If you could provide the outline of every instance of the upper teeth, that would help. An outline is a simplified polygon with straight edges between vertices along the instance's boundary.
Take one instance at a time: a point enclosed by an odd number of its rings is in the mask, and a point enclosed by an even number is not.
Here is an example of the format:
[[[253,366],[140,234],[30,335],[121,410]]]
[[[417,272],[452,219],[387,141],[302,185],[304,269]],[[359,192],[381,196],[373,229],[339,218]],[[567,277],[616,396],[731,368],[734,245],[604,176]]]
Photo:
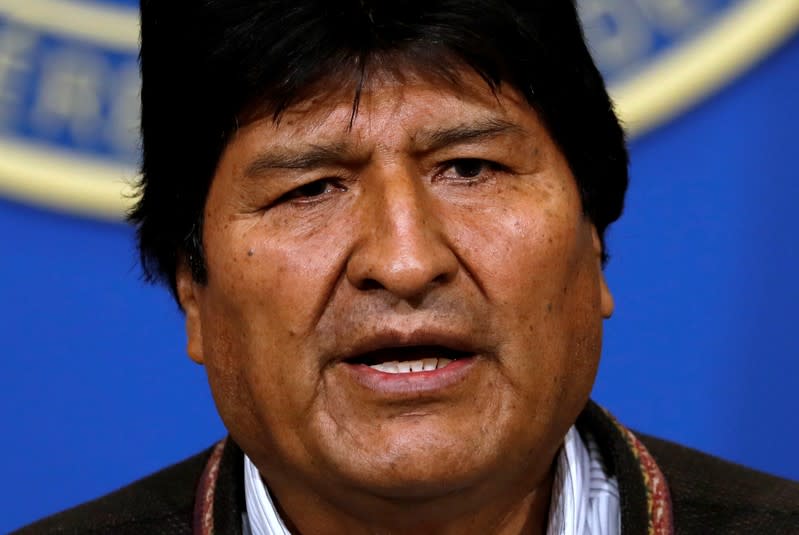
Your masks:
[[[410,361],[396,361],[386,362],[369,366],[373,369],[387,373],[408,373],[424,371],[430,371],[447,366],[453,360],[445,358],[425,358],[425,359]]]

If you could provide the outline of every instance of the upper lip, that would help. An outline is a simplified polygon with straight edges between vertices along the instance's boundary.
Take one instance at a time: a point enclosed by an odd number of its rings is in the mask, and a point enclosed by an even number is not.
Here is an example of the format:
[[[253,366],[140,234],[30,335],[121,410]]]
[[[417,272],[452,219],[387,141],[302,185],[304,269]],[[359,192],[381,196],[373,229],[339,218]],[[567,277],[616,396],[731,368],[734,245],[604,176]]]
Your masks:
[[[335,359],[339,362],[358,358],[377,351],[398,348],[425,347],[437,347],[467,354],[474,354],[479,352],[479,348],[466,336],[444,330],[430,329],[421,329],[412,331],[386,330],[375,332],[361,338],[356,339],[346,350]]]

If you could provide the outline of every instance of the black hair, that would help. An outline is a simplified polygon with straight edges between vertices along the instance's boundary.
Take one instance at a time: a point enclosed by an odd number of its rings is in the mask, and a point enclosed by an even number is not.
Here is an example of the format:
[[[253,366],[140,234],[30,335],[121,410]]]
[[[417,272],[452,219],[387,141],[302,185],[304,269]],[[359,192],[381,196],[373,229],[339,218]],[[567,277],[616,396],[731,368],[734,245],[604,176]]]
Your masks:
[[[370,61],[382,65],[397,64],[449,78],[456,77],[458,66],[469,66],[494,89],[505,83],[517,88],[539,113],[570,166],[579,187],[584,211],[594,224],[604,245],[605,228],[621,215],[628,178],[628,158],[623,131],[614,112],[602,78],[589,54],[573,0],[141,0],[142,147],[143,153],[140,199],[128,217],[137,227],[140,256],[147,279],[167,281],[174,295],[178,259],[185,257],[197,282],[206,281],[202,242],[203,210],[209,187],[223,149],[244,113],[271,113],[276,120],[287,107],[319,91],[352,86],[354,114]]]

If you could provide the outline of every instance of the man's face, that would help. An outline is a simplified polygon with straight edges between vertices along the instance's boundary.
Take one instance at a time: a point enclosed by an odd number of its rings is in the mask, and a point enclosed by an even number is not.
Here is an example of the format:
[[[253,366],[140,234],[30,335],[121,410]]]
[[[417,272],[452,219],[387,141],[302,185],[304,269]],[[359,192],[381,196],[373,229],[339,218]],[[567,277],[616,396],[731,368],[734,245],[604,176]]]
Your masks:
[[[296,484],[334,499],[349,492],[399,498],[428,498],[475,487],[485,492],[511,482],[533,486],[545,477],[563,436],[587,400],[595,375],[601,344],[601,319],[613,309],[600,267],[600,246],[592,223],[585,217],[571,170],[537,115],[518,93],[505,86],[495,95],[478,76],[464,70],[459,89],[415,76],[399,82],[389,76],[374,76],[366,87],[353,121],[351,91],[312,99],[290,108],[277,125],[270,117],[245,124],[225,147],[205,206],[203,236],[208,272],[207,285],[195,284],[184,265],[178,272],[179,295],[186,312],[190,356],[205,365],[221,418],[273,488]]]

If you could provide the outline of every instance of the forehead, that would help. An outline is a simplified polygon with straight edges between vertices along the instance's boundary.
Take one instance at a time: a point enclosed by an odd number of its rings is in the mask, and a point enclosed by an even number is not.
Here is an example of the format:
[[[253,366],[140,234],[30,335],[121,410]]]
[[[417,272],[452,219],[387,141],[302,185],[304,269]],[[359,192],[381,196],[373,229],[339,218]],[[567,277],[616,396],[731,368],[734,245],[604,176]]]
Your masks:
[[[537,113],[520,92],[507,83],[494,87],[468,67],[460,67],[449,76],[415,70],[402,71],[394,69],[372,72],[363,78],[360,87],[357,82],[335,85],[336,79],[330,78],[314,87],[308,95],[289,106],[278,115],[254,113],[241,122],[236,137],[240,138],[255,130],[265,135],[261,141],[279,143],[315,140],[347,139],[352,142],[381,141],[387,143],[401,139],[411,143],[424,138],[440,128],[476,123],[514,125],[535,134],[541,126]]]

